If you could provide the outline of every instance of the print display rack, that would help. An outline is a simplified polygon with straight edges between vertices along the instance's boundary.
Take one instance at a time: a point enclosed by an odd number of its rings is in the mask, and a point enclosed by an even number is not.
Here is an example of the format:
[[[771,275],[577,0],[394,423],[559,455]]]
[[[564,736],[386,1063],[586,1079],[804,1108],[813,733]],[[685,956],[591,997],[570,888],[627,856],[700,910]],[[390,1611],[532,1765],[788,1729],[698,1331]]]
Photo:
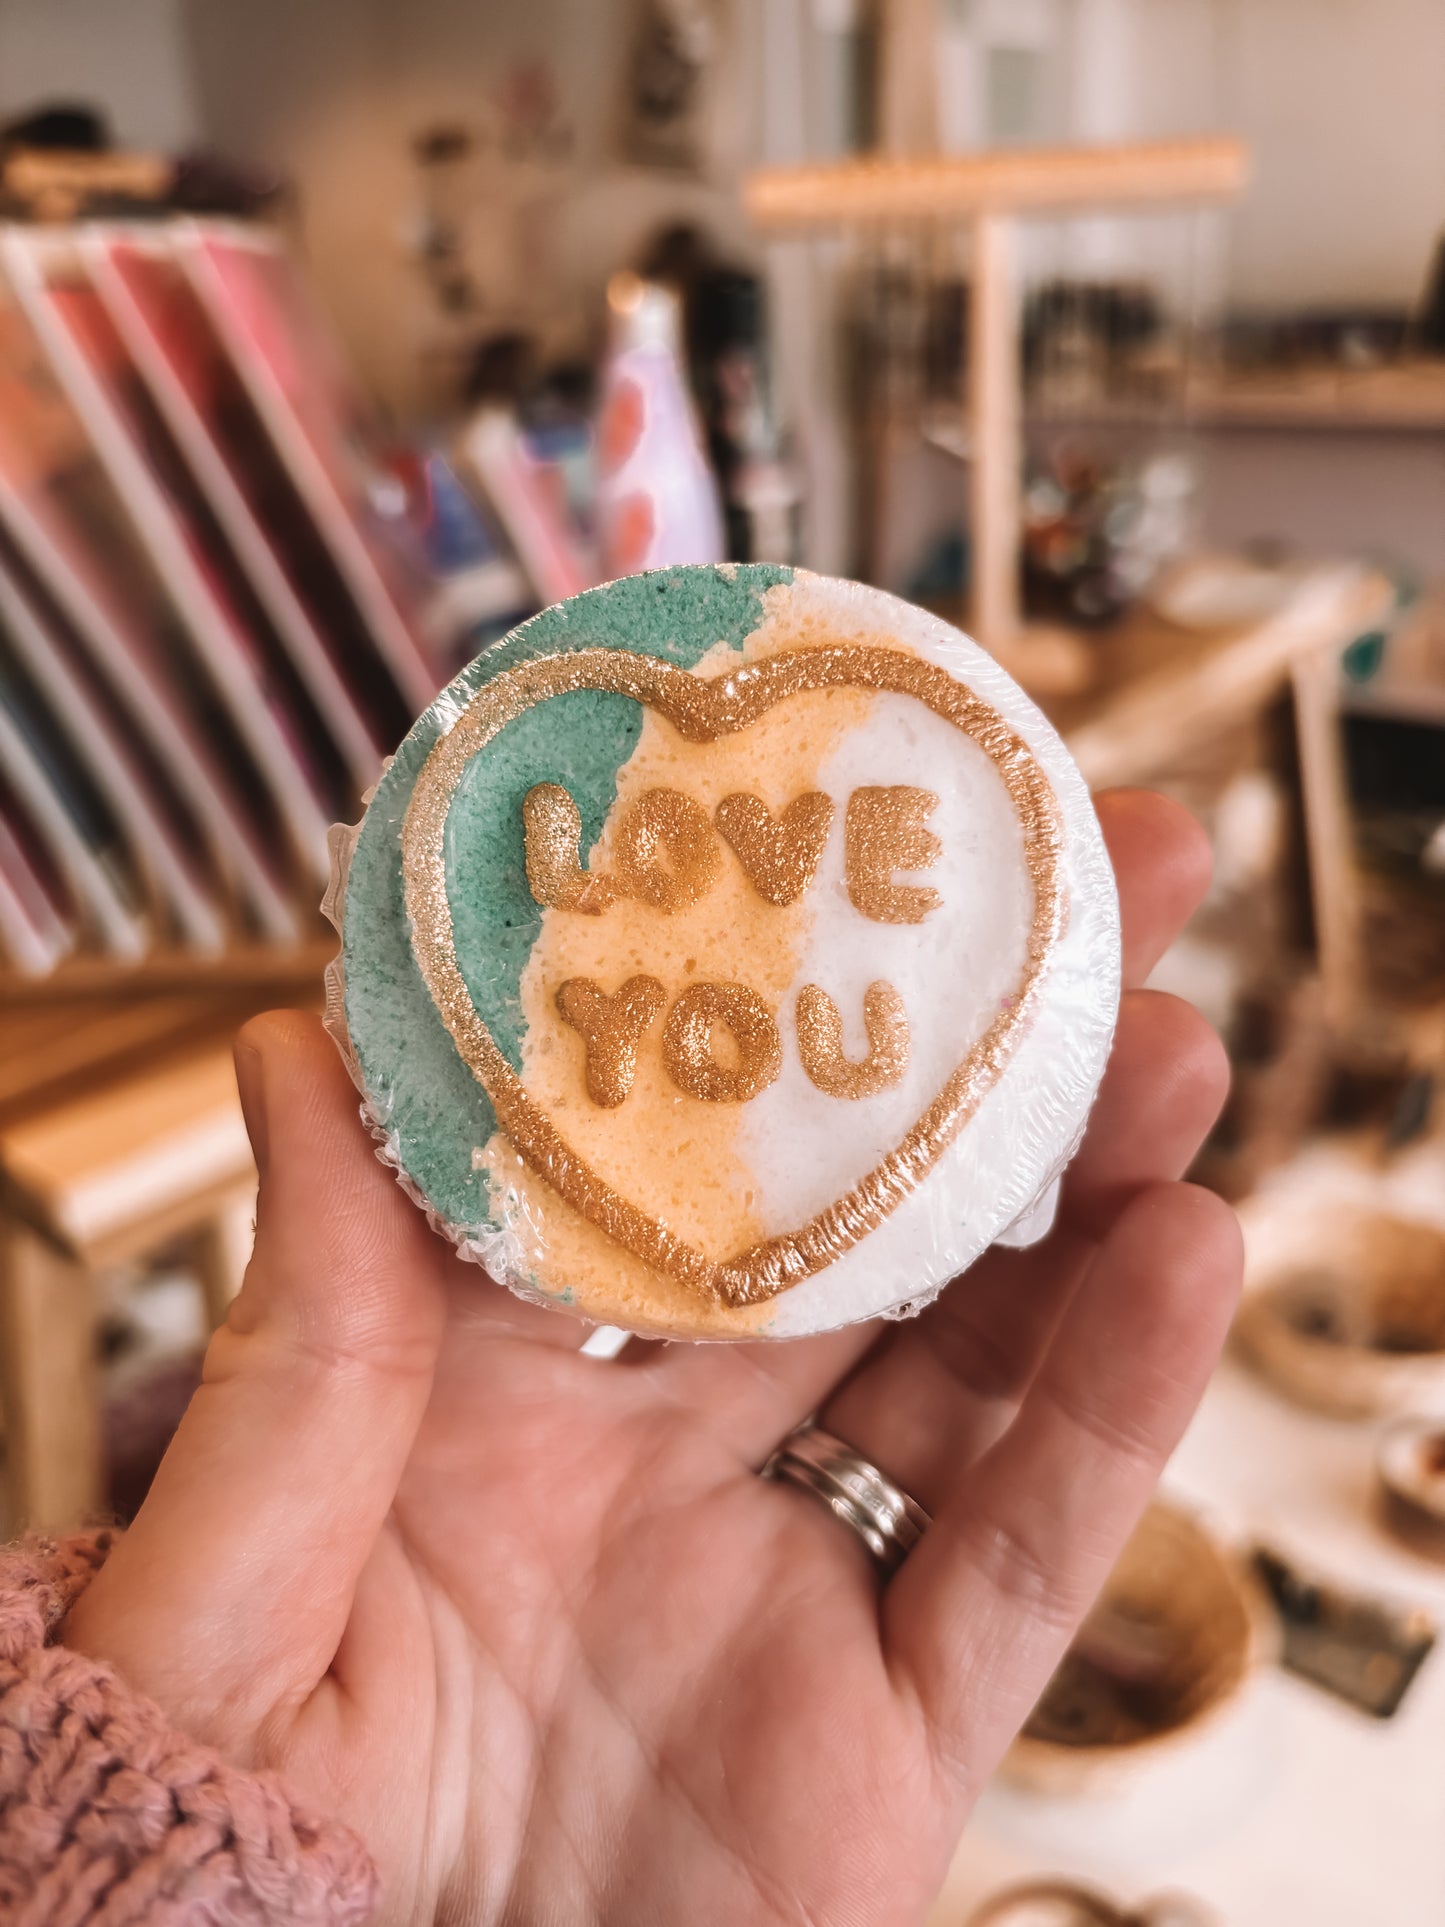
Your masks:
[[[0,995],[12,1003],[102,992],[316,983],[331,946],[317,908],[328,874],[327,825],[355,816],[385,757],[443,680],[424,620],[431,589],[371,427],[280,237],[259,225],[186,220],[0,228]]]

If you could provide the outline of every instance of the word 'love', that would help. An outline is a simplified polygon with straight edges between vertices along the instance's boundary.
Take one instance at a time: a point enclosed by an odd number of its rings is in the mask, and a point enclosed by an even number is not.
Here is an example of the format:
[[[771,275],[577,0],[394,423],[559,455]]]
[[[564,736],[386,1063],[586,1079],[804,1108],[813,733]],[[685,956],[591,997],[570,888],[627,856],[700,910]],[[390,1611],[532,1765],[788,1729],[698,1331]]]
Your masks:
[[[738,792],[723,798],[711,817],[695,799],[666,787],[647,790],[623,810],[615,829],[613,874],[593,874],[580,867],[581,815],[573,796],[561,785],[545,782],[529,789],[523,803],[525,863],[532,896],[542,906],[597,916],[622,897],[631,897],[672,916],[698,902],[716,882],[722,866],[722,842],[730,847],[759,896],[772,905],[786,907],[801,899],[815,875],[833,823],[835,805],[827,795],[814,791],[799,794],[776,817],[760,796]],[[943,849],[925,822],[940,800],[933,792],[907,785],[861,787],[851,792],[845,814],[844,867],[849,900],[863,916],[881,923],[921,923],[942,901],[936,889],[895,881],[895,873],[927,870]]]

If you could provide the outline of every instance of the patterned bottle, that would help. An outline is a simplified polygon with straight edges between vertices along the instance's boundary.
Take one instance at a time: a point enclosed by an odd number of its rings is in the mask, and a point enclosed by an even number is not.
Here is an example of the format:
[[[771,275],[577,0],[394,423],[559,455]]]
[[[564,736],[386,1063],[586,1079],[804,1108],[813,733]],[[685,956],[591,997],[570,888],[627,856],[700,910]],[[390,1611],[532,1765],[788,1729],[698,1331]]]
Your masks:
[[[604,377],[598,451],[598,518],[604,576],[610,579],[652,568],[721,561],[725,556],[724,529],[717,482],[707,458],[682,363],[679,302],[669,289],[625,272],[614,277],[607,290],[612,336]]]

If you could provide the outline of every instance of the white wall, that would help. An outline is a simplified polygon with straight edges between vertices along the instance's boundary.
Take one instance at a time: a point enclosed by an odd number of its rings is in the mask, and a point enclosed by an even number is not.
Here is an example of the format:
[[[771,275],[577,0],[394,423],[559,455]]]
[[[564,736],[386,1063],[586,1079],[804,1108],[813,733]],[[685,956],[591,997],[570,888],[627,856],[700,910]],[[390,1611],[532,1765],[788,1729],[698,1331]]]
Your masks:
[[[1159,138],[1214,131],[1237,132],[1249,141],[1256,159],[1254,186],[1230,219],[1228,279],[1231,302],[1252,307],[1338,302],[1408,303],[1418,294],[1437,235],[1445,228],[1445,0],[1063,0],[1051,20],[1041,0],[1016,10],[1011,0],[976,0],[967,8],[951,8],[945,85],[977,94],[990,45],[1014,44],[1027,21],[1057,37],[1064,74],[1057,112],[1042,137],[1091,142]],[[1127,222],[1078,222],[1059,264],[1080,272],[1127,271],[1134,264]],[[978,101],[945,100],[942,120],[970,145],[982,136],[987,116]]]
[[[405,295],[398,227],[399,134],[385,85],[383,7],[365,0],[183,0],[190,67],[207,139],[225,154],[285,170],[295,180],[301,237],[323,302],[330,308],[364,381],[389,399],[400,380],[397,341]]]
[[[108,113],[118,140],[133,147],[172,150],[196,144],[198,124],[179,23],[182,0],[0,0],[0,118],[54,100],[98,102]]]
[[[1239,132],[1255,150],[1256,176],[1250,194],[1232,217],[1230,291],[1236,304],[1267,307],[1313,302],[1408,302],[1418,294],[1436,237],[1445,227],[1445,4],[1440,0],[1125,0],[1133,12],[1138,88],[1130,132],[1145,137],[1218,129]]]
[[[317,283],[370,387],[402,415],[423,411],[445,393],[458,341],[485,326],[544,319],[553,336],[578,338],[596,313],[601,280],[662,221],[693,216],[732,242],[746,244],[732,180],[753,134],[746,118],[723,131],[711,177],[700,181],[627,167],[617,157],[616,133],[632,8],[621,0],[246,0],[187,0],[190,60],[202,116],[211,138],[230,153],[283,166],[296,181],[303,239]],[[492,307],[459,323],[439,316],[415,260],[420,177],[409,152],[413,133],[443,121],[484,128],[506,77],[531,60],[549,64],[577,140],[571,162],[518,170],[483,154],[474,164],[469,252]],[[763,0],[743,0],[743,20]],[[735,46],[723,50],[725,63],[741,57]],[[727,91],[746,103],[746,88]]]
[[[1434,0],[1225,0],[1220,66],[1223,113],[1255,144],[1259,184],[1238,218],[1234,279],[1237,299],[1266,304],[1312,300],[1408,301],[1418,293],[1435,239],[1445,227],[1445,3]]]

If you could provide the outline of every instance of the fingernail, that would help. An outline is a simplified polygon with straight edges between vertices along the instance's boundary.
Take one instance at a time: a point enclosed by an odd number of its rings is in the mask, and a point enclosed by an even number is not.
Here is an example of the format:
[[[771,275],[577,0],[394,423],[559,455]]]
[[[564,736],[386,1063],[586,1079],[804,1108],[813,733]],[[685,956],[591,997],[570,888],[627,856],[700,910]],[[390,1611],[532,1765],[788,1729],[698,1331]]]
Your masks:
[[[239,1097],[259,1176],[263,1180],[266,1175],[269,1141],[265,1091],[264,1067],[261,1054],[255,1046],[242,1040],[236,1043],[233,1054]]]

